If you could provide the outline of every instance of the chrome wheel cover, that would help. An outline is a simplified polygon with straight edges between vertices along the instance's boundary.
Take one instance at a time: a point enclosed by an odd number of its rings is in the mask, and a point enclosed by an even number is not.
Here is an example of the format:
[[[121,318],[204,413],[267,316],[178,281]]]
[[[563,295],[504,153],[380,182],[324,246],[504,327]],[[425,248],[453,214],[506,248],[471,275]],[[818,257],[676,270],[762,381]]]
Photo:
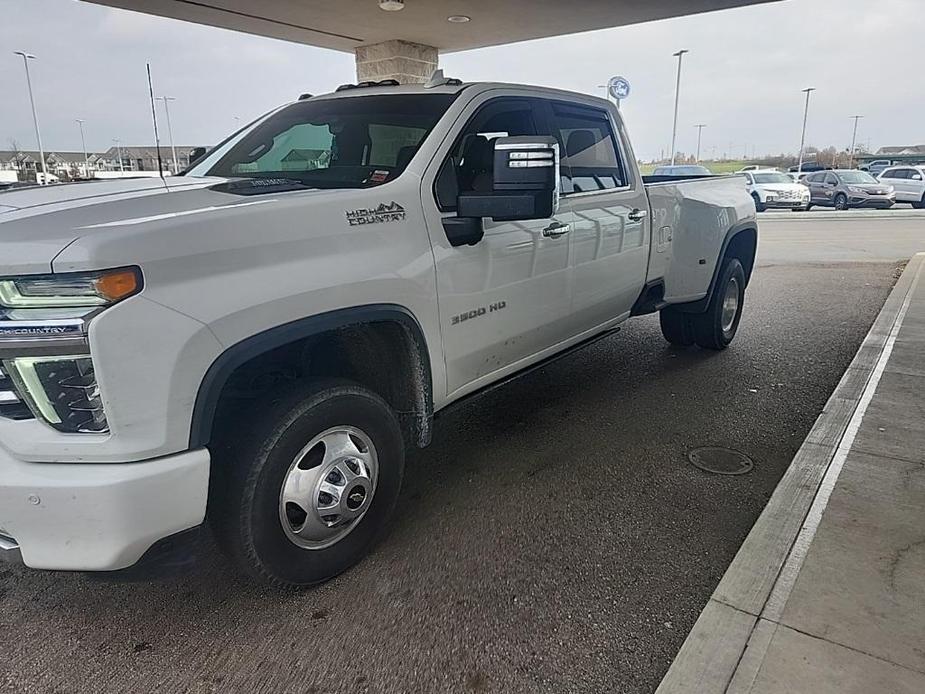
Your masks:
[[[327,430],[316,436],[297,454],[283,480],[279,498],[279,518],[287,539],[303,549],[316,550],[329,547],[342,539],[356,527],[369,508],[375,492],[378,475],[378,455],[370,437],[362,430],[349,426],[339,426]]]
[[[738,280],[733,276],[727,285],[723,299],[721,319],[721,328],[724,333],[728,332],[732,329],[736,316],[738,312],[740,296]]]

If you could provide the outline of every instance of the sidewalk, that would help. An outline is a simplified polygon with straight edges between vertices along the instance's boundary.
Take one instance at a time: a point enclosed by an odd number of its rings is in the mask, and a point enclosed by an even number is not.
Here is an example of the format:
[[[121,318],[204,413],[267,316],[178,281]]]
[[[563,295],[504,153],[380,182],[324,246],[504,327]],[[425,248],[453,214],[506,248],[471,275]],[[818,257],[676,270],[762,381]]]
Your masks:
[[[850,366],[701,615],[657,691],[661,694],[829,694],[920,694],[925,691],[925,252],[912,258]]]

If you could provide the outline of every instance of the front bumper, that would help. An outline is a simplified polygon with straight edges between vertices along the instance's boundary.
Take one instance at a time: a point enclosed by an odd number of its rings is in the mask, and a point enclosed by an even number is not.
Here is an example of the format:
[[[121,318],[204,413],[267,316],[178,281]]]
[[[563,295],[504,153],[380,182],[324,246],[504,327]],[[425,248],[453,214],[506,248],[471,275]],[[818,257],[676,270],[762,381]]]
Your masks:
[[[159,540],[199,525],[204,521],[208,491],[210,456],[207,450],[201,449],[143,462],[94,464],[21,462],[0,449],[0,559],[19,561],[33,569],[85,571],[116,571],[132,566]]]
[[[866,208],[891,208],[895,203],[895,194],[878,196],[874,195],[863,195],[851,194],[849,198],[849,204],[851,207]]]
[[[763,204],[768,208],[801,209],[806,208],[810,203],[809,199],[776,198],[765,200]]]

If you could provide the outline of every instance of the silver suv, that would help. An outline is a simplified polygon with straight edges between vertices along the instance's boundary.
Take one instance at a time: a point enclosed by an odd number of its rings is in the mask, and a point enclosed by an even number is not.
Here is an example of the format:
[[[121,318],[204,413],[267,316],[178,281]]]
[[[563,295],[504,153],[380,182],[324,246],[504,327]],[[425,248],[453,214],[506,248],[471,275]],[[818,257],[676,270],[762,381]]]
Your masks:
[[[813,173],[804,178],[803,183],[810,188],[810,205],[829,206],[839,210],[846,210],[850,208],[891,208],[895,203],[896,195],[892,186],[879,181],[867,172],[856,170],[834,170]]]

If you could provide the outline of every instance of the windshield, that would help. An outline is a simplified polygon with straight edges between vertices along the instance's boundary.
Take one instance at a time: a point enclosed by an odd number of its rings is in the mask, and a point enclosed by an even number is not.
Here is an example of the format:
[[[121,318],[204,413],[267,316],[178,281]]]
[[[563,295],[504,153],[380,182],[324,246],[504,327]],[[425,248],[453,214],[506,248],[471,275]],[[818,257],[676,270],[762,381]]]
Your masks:
[[[839,173],[840,180],[845,183],[863,184],[872,183],[878,183],[878,180],[868,173],[860,171],[848,171]]]
[[[783,183],[788,184],[793,182],[790,176],[782,173],[772,172],[766,173],[754,173],[753,175],[756,183],[763,184],[768,184]]]
[[[455,98],[449,94],[403,94],[339,98],[297,103],[277,111],[242,138],[203,175],[229,177],[289,179],[317,188],[360,188],[376,186],[396,178],[405,168],[431,130]]]

